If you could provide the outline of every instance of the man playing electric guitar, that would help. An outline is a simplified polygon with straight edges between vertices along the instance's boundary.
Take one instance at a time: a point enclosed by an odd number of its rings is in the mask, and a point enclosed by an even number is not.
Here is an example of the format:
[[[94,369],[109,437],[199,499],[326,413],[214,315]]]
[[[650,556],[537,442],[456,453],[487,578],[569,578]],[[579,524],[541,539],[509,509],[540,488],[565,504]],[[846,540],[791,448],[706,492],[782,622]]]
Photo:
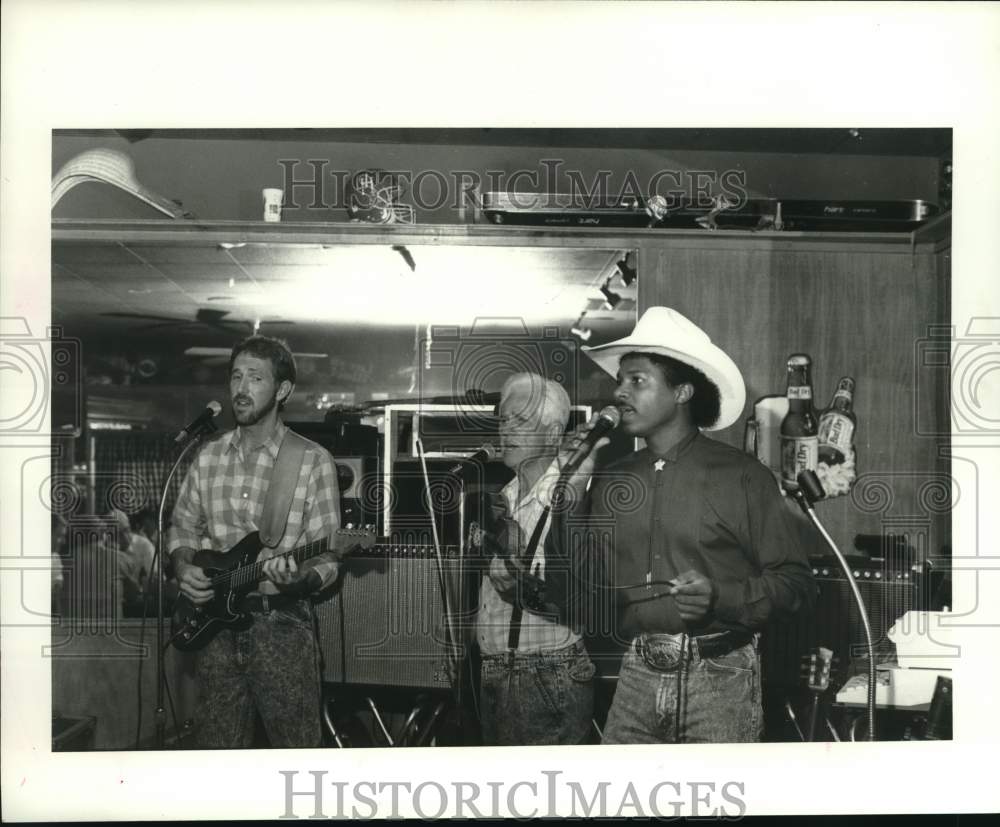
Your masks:
[[[197,741],[201,748],[236,748],[252,746],[255,710],[261,716],[271,747],[312,747],[321,745],[321,713],[319,656],[309,595],[333,582],[338,574],[337,556],[328,551],[299,565],[286,552],[334,535],[339,526],[340,502],[334,463],[327,450],[307,440],[283,530],[279,542],[260,551],[262,580],[253,592],[240,599],[237,610],[252,614],[253,621],[247,628],[224,628],[197,652],[198,703],[196,709]],[[216,597],[212,582],[194,561],[197,550],[209,548],[224,552],[261,527],[271,479],[283,441],[297,439],[282,422],[279,413],[294,389],[296,374],[293,356],[283,341],[253,335],[233,347],[230,363],[230,395],[237,427],[202,446],[186,477],[173,513],[168,546],[181,593],[196,606],[207,606]]]

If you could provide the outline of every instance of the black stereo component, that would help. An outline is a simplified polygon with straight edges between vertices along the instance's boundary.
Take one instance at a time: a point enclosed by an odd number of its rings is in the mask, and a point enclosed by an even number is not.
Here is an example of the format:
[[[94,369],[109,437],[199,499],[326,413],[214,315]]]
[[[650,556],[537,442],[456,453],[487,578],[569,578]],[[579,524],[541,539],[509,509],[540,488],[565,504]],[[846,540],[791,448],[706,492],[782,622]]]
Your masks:
[[[669,200],[662,198],[641,199],[634,197],[598,197],[553,193],[488,192],[483,194],[483,214],[494,224],[561,226],[630,226],[681,229],[759,229],[795,231],[852,232],[910,232],[940,213],[939,206],[922,200],[893,200],[873,201],[851,200],[747,199],[740,202],[734,198],[721,206],[716,202],[699,203],[687,198]]]

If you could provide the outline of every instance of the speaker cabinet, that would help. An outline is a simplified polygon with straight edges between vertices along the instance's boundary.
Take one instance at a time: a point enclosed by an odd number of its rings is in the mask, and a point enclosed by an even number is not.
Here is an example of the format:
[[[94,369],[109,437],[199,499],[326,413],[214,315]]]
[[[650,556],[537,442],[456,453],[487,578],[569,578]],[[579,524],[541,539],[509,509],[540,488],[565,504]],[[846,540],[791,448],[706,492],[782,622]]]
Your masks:
[[[448,640],[444,597],[437,559],[432,545],[385,544],[345,559],[333,595],[317,604],[318,633],[323,660],[323,680],[332,683],[443,689],[450,687],[446,664]],[[456,603],[460,578],[460,560],[456,550],[452,547],[443,549],[445,575],[456,636],[461,636],[467,624],[460,615]]]
[[[764,680],[771,688],[802,686],[801,657],[820,645],[831,649],[838,666],[836,671],[842,678],[852,659],[867,653],[863,624],[847,580],[839,564],[816,564],[813,569],[818,591],[815,611],[807,615],[801,615],[787,623],[773,623],[765,630],[762,641],[762,674]],[[889,567],[867,560],[863,563],[853,562],[852,575],[867,608],[877,659],[880,649],[884,651],[891,647],[887,632],[894,622],[909,610],[923,608],[926,603],[924,574],[919,567]]]

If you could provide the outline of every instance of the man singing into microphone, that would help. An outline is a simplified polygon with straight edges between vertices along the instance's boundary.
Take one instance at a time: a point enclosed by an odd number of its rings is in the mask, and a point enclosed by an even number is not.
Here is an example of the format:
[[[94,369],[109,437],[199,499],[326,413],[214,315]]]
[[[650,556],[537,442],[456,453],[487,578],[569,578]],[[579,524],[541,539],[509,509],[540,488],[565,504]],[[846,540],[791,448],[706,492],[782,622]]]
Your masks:
[[[813,603],[815,587],[804,547],[814,541],[791,503],[784,500],[770,471],[752,456],[703,435],[702,431],[724,429],[740,419],[746,396],[743,378],[735,363],[700,329],[672,308],[654,307],[645,312],[630,337],[588,350],[588,355],[618,380],[615,396],[625,434],[645,438],[645,447],[596,474],[585,503],[574,513],[559,516],[550,536],[550,566],[568,565],[569,577],[552,577],[548,594],[572,619],[595,593],[615,596],[618,638],[628,645],[603,735],[603,744],[758,741],[763,731],[757,633],[774,615],[789,615]],[[592,453],[571,481],[580,501],[594,465]]]
[[[521,373],[511,376],[503,386],[499,405],[502,460],[516,475],[502,490],[497,504],[503,524],[504,554],[493,557],[482,581],[476,625],[476,635],[482,659],[480,712],[483,741],[486,745],[582,744],[591,731],[594,667],[577,632],[544,613],[522,605],[515,575],[519,564],[532,580],[545,581],[544,539],[549,527],[547,519],[536,534],[560,470],[556,459],[569,418],[570,400],[562,386],[535,374]],[[536,545],[534,552],[529,548],[534,534]]]
[[[297,566],[294,560],[276,555],[332,535],[340,525],[340,502],[334,463],[327,450],[307,440],[282,537],[276,547],[261,550],[265,580],[237,608],[252,614],[253,622],[247,630],[222,629],[197,655],[199,698],[196,711],[197,741],[201,748],[236,748],[252,746],[255,710],[260,715],[271,747],[315,747],[321,745],[319,658],[309,595],[335,580],[338,562],[330,552]],[[173,513],[168,545],[181,592],[197,605],[205,605],[214,593],[204,571],[192,562],[198,548],[227,551],[249,533],[260,528],[268,488],[282,444],[295,438],[278,415],[294,389],[296,371],[293,356],[283,341],[263,336],[252,336],[235,345],[230,360],[230,395],[237,427],[204,445],[188,472]]]

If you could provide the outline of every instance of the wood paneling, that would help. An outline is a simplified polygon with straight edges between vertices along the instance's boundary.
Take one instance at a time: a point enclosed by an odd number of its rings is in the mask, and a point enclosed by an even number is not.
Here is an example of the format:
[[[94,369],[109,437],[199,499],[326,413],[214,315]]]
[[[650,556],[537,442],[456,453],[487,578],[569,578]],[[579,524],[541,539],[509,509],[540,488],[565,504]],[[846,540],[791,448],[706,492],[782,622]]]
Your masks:
[[[68,717],[96,716],[94,748],[106,750],[131,749],[135,747],[139,705],[139,670],[141,664],[142,720],[140,742],[151,742],[155,734],[156,682],[156,629],[153,620],[148,621],[143,635],[144,649],[139,649],[140,621],[118,619],[107,629],[90,629],[87,620],[80,621],[86,628],[69,624],[53,627],[51,656],[52,670],[52,713]],[[193,716],[195,697],[193,657],[179,653],[171,647],[167,650],[165,669],[176,716],[180,725]],[[170,703],[165,696],[167,733],[173,733],[174,725]]]
[[[785,392],[785,360],[790,353],[803,351],[812,355],[814,390],[818,409],[827,406],[839,376],[849,374],[856,379],[857,444],[859,479],[853,495],[822,503],[817,512],[842,548],[850,550],[856,533],[907,533],[922,552],[934,554],[951,539],[946,505],[940,501],[947,483],[936,455],[944,440],[933,435],[948,431],[946,372],[921,370],[919,357],[930,330],[948,320],[946,263],[928,251],[865,250],[845,244],[842,250],[781,248],[719,249],[708,238],[702,246],[660,244],[643,246],[640,259],[640,310],[657,303],[676,308],[704,328],[743,370],[748,392],[747,416],[755,398]],[[715,436],[735,446],[742,445],[742,422]]]

